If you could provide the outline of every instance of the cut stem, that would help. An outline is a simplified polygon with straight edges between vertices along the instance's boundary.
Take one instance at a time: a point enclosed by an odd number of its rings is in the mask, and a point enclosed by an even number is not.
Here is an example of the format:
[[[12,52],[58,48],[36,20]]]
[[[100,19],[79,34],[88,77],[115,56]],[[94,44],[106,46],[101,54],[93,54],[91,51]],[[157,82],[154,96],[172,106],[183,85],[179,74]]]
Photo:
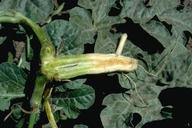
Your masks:
[[[118,47],[116,51],[116,55],[121,55],[126,41],[127,39],[127,34],[125,32],[121,37]]]
[[[50,81],[51,79],[58,80],[67,80],[71,78],[83,75],[92,74],[106,73],[111,72],[120,71],[124,71],[126,72],[131,71],[136,69],[138,64],[137,65],[137,60],[133,58],[122,56],[118,56],[115,54],[102,54],[92,53],[94,54],[89,53],[91,54],[72,55],[64,56],[60,56],[55,58],[51,61],[45,65],[42,65],[41,71]]]

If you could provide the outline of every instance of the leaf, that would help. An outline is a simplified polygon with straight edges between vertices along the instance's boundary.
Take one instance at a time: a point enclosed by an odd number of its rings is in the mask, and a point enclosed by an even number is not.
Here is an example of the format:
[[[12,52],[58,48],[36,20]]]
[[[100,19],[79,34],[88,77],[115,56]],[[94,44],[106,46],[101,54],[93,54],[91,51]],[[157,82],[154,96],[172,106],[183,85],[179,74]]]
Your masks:
[[[136,128],[140,128],[146,123],[155,120],[163,119],[160,113],[161,108],[162,108],[160,103],[158,99],[158,96],[161,90],[161,88],[156,86],[150,85],[144,85],[137,88],[137,92],[136,90],[128,91],[124,93],[116,94],[111,94],[106,97],[103,101],[103,105],[107,106],[106,108],[102,110],[100,117],[104,128],[126,128],[133,127],[132,124],[132,115],[133,113],[137,113],[141,115],[142,119],[140,123],[136,126]]]
[[[74,128],[88,128],[88,126],[82,124],[78,124],[73,127]]]
[[[8,63],[4,63],[0,64],[0,94],[1,92],[0,99],[1,103],[0,106],[0,110],[3,110],[1,111],[8,109],[10,105],[10,100],[17,98],[23,97],[25,96],[24,92],[25,82],[27,78],[26,74],[23,70],[19,69],[16,65]]]
[[[120,15],[122,17],[128,17],[132,19],[135,23],[139,23],[142,24],[146,23],[150,20],[156,15],[159,15],[163,13],[168,10],[173,9],[175,9],[180,3],[180,1],[178,0],[150,0],[148,7],[144,4],[143,0],[123,0],[122,7],[123,5],[123,8]]]
[[[187,31],[192,32],[191,28],[192,28],[191,8],[184,8],[184,9],[180,11],[176,9],[180,4],[180,0],[158,0],[160,1],[154,0],[150,0],[148,4],[149,5],[145,5],[142,0],[124,0],[122,5],[123,7],[121,14],[121,17],[128,17],[132,19],[135,23],[139,23],[143,29],[158,40],[165,47],[169,46],[172,42],[176,41],[177,43],[181,43],[185,45],[187,41],[184,35],[183,36],[183,31]],[[173,33],[170,33],[166,26],[160,22],[164,22],[172,26],[171,31]],[[156,19],[152,19],[156,16],[161,21],[157,21]]]
[[[176,27],[182,28],[177,31],[188,31],[192,33],[192,13],[191,15],[192,8],[186,8],[188,9],[184,9],[180,11],[175,10],[177,9],[173,10],[170,10],[165,12],[158,16],[161,21],[164,21],[168,23],[169,24],[173,25],[173,27],[174,27],[178,28]]]
[[[82,8],[76,7],[71,10],[70,11],[70,17],[69,21],[78,28],[80,32],[78,37],[77,40],[78,40],[80,44],[89,43],[94,43],[94,38],[93,38],[96,33],[96,28],[93,26],[90,12],[89,11]]]
[[[128,17],[132,19],[135,23],[145,23],[151,19],[153,17],[154,17],[155,14],[154,14],[147,9],[144,4],[142,0],[124,0],[122,4],[123,7],[120,15],[122,17]],[[140,20],[142,19],[143,21]]]
[[[148,33],[154,37],[165,47],[169,46],[172,39],[171,35],[166,27],[160,22],[153,20],[150,21],[145,24],[141,24],[142,28],[148,32]]]
[[[15,122],[19,122],[21,119],[23,115],[23,113],[21,109],[16,105],[13,105],[11,108],[12,112],[11,116],[14,120]]]
[[[52,0],[2,0],[0,6],[0,10],[16,10],[20,12],[29,18],[36,22],[40,23],[44,23],[47,21],[44,21],[48,18],[49,14],[53,12],[54,4],[53,6]]]
[[[6,39],[6,37],[0,37],[0,45],[3,44],[3,43]]]
[[[98,0],[94,1],[86,0],[79,0],[77,4],[84,8],[76,7],[70,10],[70,17],[69,21],[74,24],[79,28],[81,32],[78,39],[81,43],[94,43],[94,36],[95,36],[97,32],[104,31],[110,31],[112,25],[125,22],[125,20],[119,16],[109,16],[108,14],[110,11],[111,7],[115,4],[115,0]],[[89,11],[90,9],[91,11],[91,12]]]
[[[109,32],[105,31],[99,31],[98,34],[98,36],[95,43],[94,51],[97,53],[115,53],[118,46],[119,42],[118,42],[121,36],[120,34],[113,34]],[[144,51],[143,51],[138,47],[134,45],[131,41],[127,40],[123,49],[122,54],[123,55],[131,57],[135,57],[139,54],[144,54]]]
[[[65,54],[78,54],[83,53],[84,49],[84,44],[87,42],[82,42],[78,40],[80,38],[80,34],[81,32],[76,26],[67,21],[63,20],[54,20],[54,21],[46,25],[44,28],[47,33],[55,46],[58,54],[62,53]]]
[[[170,87],[192,87],[191,82],[192,84],[192,75],[191,77],[192,69],[192,56],[191,52],[187,52],[173,57],[168,60],[167,64],[161,74],[162,79],[159,81],[163,84],[167,84]]]
[[[87,85],[83,85],[85,84],[81,85],[81,88],[76,89],[72,89],[65,91],[60,92],[56,92],[52,99],[53,99],[54,103],[56,106],[57,110],[59,110],[63,112],[68,118],[73,118],[73,119],[77,118],[80,112],[80,110],[88,109],[94,102],[95,98],[95,92],[93,88]]]
[[[70,81],[61,85],[62,86],[58,86],[56,89],[59,91],[66,91],[68,89],[77,89],[81,88],[82,84],[83,86],[84,84],[86,80],[87,79],[75,79],[77,80]]]
[[[118,39],[120,36],[116,34],[113,34],[109,32],[105,31],[99,31],[97,37],[95,44],[94,51],[94,52],[99,53],[115,53],[117,45],[118,45]]]
[[[116,24],[125,22],[123,21],[125,20],[119,17],[121,16],[110,16],[108,15],[111,9],[115,4],[115,1],[117,0],[97,0],[93,1],[87,0],[79,0],[78,3],[81,6],[87,9],[91,9],[92,11],[92,17],[94,26],[96,26],[96,28],[101,29],[105,29],[109,28],[113,25]]]

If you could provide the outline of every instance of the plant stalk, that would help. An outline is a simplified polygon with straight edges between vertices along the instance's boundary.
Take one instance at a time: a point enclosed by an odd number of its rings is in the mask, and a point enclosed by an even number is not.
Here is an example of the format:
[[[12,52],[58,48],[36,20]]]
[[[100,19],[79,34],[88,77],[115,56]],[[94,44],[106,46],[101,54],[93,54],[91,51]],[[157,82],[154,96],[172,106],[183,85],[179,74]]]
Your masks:
[[[54,116],[52,112],[50,104],[47,98],[44,100],[44,105],[45,111],[47,115],[47,117],[52,128],[58,128],[54,118]]]
[[[46,80],[45,76],[41,75],[38,75],[35,82],[35,88],[34,88],[30,102],[31,107],[33,110],[33,111],[30,116],[29,123],[29,124],[28,128],[33,128],[39,117],[41,105],[42,98],[46,83],[47,83],[47,78]]]
[[[91,74],[110,73],[108,72],[122,71],[126,72],[134,70],[137,68],[138,62],[136,59],[119,55],[113,54],[105,54],[89,53],[91,54],[71,55],[63,56],[59,56],[55,58],[50,61],[46,65],[42,65],[41,70],[42,73],[50,80],[56,80],[60,81],[63,80],[67,80],[71,78],[83,75]]]

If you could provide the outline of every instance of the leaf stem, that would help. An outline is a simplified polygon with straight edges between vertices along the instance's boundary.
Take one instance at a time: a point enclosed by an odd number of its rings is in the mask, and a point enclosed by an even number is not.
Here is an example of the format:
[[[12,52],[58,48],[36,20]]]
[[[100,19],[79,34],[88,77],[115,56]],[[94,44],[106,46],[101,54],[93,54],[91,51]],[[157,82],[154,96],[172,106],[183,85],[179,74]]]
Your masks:
[[[43,106],[44,106],[47,117],[52,128],[58,128],[53,114],[51,108],[49,101],[50,95],[51,97],[51,93],[53,89],[54,88],[50,88],[46,89],[43,98],[44,96],[44,101]]]
[[[54,118],[54,116],[52,112],[50,104],[47,98],[44,100],[44,105],[45,111],[47,115],[47,117],[52,128],[58,128],[56,122]]]

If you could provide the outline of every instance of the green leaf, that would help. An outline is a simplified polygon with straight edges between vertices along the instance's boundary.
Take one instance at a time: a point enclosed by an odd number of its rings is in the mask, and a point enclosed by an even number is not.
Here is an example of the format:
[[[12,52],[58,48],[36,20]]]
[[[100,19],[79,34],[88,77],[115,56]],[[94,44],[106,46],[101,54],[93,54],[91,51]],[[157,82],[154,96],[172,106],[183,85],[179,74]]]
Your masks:
[[[17,122],[19,122],[23,115],[23,113],[21,109],[19,109],[21,108],[16,105],[13,105],[11,108],[12,112],[11,117]]]
[[[88,128],[88,126],[81,124],[77,124],[72,128]]]
[[[98,0],[94,1],[86,0],[79,0],[77,4],[84,8],[76,7],[70,10],[70,17],[69,21],[74,24],[79,28],[81,32],[79,36],[78,41],[86,43],[94,43],[94,37],[97,32],[104,31],[110,31],[112,25],[121,23],[125,22],[125,20],[119,16],[109,16],[110,9],[115,5],[115,0]],[[89,11],[90,9],[91,11],[91,12]]]
[[[93,38],[96,33],[96,28],[93,26],[90,12],[89,11],[79,7],[76,7],[71,10],[70,11],[70,17],[69,21],[78,28],[80,32],[77,38],[75,39],[78,40],[80,44],[89,43],[94,43],[94,38]]]
[[[68,89],[77,89],[81,88],[82,84],[83,86],[84,84],[86,80],[87,79],[75,79],[77,80],[70,81],[61,85],[62,86],[58,86],[56,89],[59,91],[66,91]]]
[[[80,113],[80,110],[88,109],[91,105],[93,105],[95,98],[95,92],[93,88],[87,85],[83,85],[85,84],[81,85],[81,88],[77,89],[72,89],[60,92],[56,92],[52,99],[53,99],[54,103],[56,106],[57,110],[61,111],[69,118],[73,118],[73,119],[77,118]]]
[[[160,22],[153,20],[150,21],[145,24],[141,24],[142,28],[148,32],[148,33],[154,37],[165,47],[169,46],[172,39],[171,35],[166,27]]]
[[[145,23],[151,19],[153,17],[154,17],[155,14],[154,14],[150,11],[145,6],[142,0],[123,0],[122,6],[123,6],[120,16],[123,17],[127,17],[131,18],[134,22],[139,23]]]
[[[94,52],[99,53],[115,53],[117,45],[118,45],[118,38],[121,36],[117,34],[113,34],[109,32],[105,31],[99,31],[97,37],[97,38],[95,43]]]
[[[179,11],[175,10],[177,9],[174,10],[170,10],[165,12],[158,16],[161,21],[164,21],[168,23],[169,24],[173,25],[173,27],[174,27],[178,28],[176,27],[182,28],[177,31],[188,31],[192,33],[192,13],[191,15],[192,8],[184,8],[183,10]]]
[[[167,64],[161,74],[160,73],[161,77],[160,82],[169,86],[170,87],[192,87],[191,82],[192,84],[192,75],[191,77],[192,69],[192,56],[191,52],[187,52],[173,57],[168,60]]]
[[[107,29],[111,27],[112,25],[124,22],[124,19],[120,18],[120,16],[110,16],[108,15],[111,9],[115,4],[115,1],[117,0],[97,0],[93,1],[87,0],[79,0],[78,3],[81,6],[87,9],[91,9],[92,11],[92,17],[94,26],[96,26],[97,30],[100,29]]]
[[[108,106],[103,110],[102,111],[100,116],[104,127],[105,128],[126,128],[133,127],[131,122],[133,117],[131,116],[135,113],[139,113],[142,117],[141,121],[136,127],[136,128],[140,128],[146,123],[154,120],[158,120],[163,118],[160,113],[161,108],[162,108],[160,103],[158,99],[158,96],[162,88],[156,86],[150,85],[144,85],[137,88],[136,87],[137,90],[128,91],[124,93],[116,94],[111,94],[106,97],[103,101],[103,105]]]
[[[44,28],[55,46],[57,50],[57,54],[62,54],[60,53],[67,54],[78,54],[83,53],[84,49],[84,44],[87,42],[82,42],[78,40],[80,37],[81,31],[74,25],[67,21],[63,20],[54,20],[54,21],[46,25]]]
[[[180,5],[180,1],[178,0],[158,0],[160,1],[155,0],[151,0],[148,4],[147,6],[144,4],[142,0],[124,0],[122,5],[123,7],[121,14],[121,17],[128,17],[132,19],[135,23],[139,23],[143,29],[158,40],[165,47],[169,46],[172,42],[176,41],[177,43],[181,43],[185,45],[187,41],[184,35],[183,36],[183,31],[187,31],[192,32],[192,20],[191,8],[184,8],[184,9],[180,11],[175,8]],[[164,25],[160,22],[164,22],[168,24],[172,25],[171,31],[172,33],[173,34],[169,33],[169,32],[165,25]],[[156,21],[156,19],[151,19],[155,17],[156,15],[157,17],[160,21]],[[151,7],[146,7],[148,6],[150,6]]]
[[[63,87],[67,89],[77,89],[81,88],[81,87],[86,81],[86,79],[76,79],[78,80],[74,80],[64,84]]]
[[[6,39],[6,37],[0,37],[0,46]]]
[[[16,124],[16,128],[23,128],[25,124],[25,118],[21,118],[19,122]]]
[[[23,70],[19,69],[16,65],[8,63],[3,63],[1,64],[0,65],[0,94],[1,92],[0,99],[1,103],[0,106],[0,110],[5,110],[9,108],[10,104],[10,100],[21,97],[23,97],[25,96],[24,92],[25,82],[27,78],[26,74]]]
[[[113,34],[107,31],[99,31],[97,36],[98,36],[95,43],[94,51],[97,53],[115,53],[118,45],[120,43],[118,42],[121,36],[121,34]],[[123,49],[122,54],[123,55],[131,57],[136,57],[138,53],[139,54],[145,54],[144,51],[143,51],[138,47],[134,45],[131,41],[127,40]]]
[[[174,40],[173,41],[161,54],[156,56],[156,59],[152,60],[154,61],[153,67],[151,71],[153,74],[158,75],[159,75],[168,63],[170,59],[181,54],[183,54],[187,52],[187,50],[184,46],[184,45],[179,43]]]
[[[147,5],[151,7],[147,7],[144,3],[143,0],[123,0],[122,7],[123,5],[123,8],[120,15],[122,16],[120,17],[127,17],[131,18],[134,22],[142,24],[146,23],[150,20],[156,15],[159,15],[163,13],[168,10],[173,9],[175,9],[180,3],[180,1],[178,0],[150,0],[149,4]]]
[[[29,18],[36,22],[43,23],[47,22],[45,21],[48,17],[53,11],[54,5],[52,0],[2,0],[0,6],[0,10],[16,10],[20,12]]]

